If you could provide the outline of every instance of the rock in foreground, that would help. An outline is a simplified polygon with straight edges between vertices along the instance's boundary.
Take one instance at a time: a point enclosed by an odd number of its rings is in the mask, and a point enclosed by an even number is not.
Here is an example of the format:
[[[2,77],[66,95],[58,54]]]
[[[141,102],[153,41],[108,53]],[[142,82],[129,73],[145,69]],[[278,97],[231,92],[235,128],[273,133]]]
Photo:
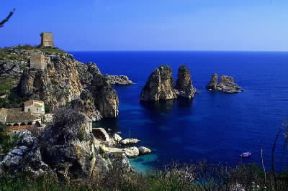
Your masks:
[[[170,67],[166,66],[161,66],[155,70],[150,76],[143,89],[142,89],[140,101],[151,102],[155,102],[159,101],[172,100],[177,98],[177,95],[175,90],[174,89],[173,84],[172,71]]]
[[[192,99],[194,96],[196,92],[196,88],[193,87],[192,83],[191,74],[188,68],[184,65],[183,65],[179,67],[178,72],[178,78],[176,82],[175,90],[176,90],[178,96],[184,98]]]
[[[70,109],[63,110],[59,110],[55,115],[53,124],[49,126],[37,137],[28,132],[21,137],[16,147],[9,152],[0,163],[0,175],[1,177],[1,172],[4,173],[13,175],[19,173],[30,173],[34,176],[37,177],[47,173],[55,175],[59,180],[68,181],[71,179],[83,179],[102,176],[106,174],[112,167],[119,167],[126,171],[130,170],[129,162],[125,155],[121,153],[117,155],[110,154],[108,158],[105,153],[101,153],[100,148],[101,142],[94,137],[92,131],[92,122],[87,116],[83,114]]]
[[[143,155],[148,154],[152,152],[151,149],[150,149],[146,147],[142,146],[138,148],[140,156],[141,155]]]
[[[221,76],[220,82],[218,82],[218,76],[217,74],[213,74],[209,83],[206,87],[209,91],[219,91],[225,93],[231,93],[229,94],[235,93],[239,93],[243,91],[240,86],[235,83],[234,78],[230,76],[224,75]]]

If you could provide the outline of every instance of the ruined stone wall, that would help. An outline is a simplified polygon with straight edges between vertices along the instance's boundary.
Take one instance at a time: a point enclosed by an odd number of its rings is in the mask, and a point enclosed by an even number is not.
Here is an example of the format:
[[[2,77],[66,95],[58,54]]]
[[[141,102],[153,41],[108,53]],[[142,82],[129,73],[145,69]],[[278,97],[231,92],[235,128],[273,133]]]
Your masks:
[[[40,53],[39,54],[35,54],[31,55],[30,62],[30,68],[32,69],[45,70],[47,67],[47,61],[45,57],[45,56]]]

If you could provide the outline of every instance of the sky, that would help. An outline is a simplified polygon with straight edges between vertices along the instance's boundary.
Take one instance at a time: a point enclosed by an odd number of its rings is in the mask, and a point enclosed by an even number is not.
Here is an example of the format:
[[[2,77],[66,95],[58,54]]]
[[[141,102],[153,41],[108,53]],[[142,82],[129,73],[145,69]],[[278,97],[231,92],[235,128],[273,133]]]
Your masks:
[[[4,18],[12,8],[16,9],[15,14],[4,28],[0,28],[0,47],[12,46],[20,44],[27,44],[36,45],[40,43],[40,32],[53,32],[56,45],[61,49],[73,51],[110,51],[119,50],[124,51],[131,50],[135,51],[148,50],[183,50],[188,51],[193,50],[202,51],[288,51],[288,0],[283,0],[2,0],[0,8],[0,18]]]

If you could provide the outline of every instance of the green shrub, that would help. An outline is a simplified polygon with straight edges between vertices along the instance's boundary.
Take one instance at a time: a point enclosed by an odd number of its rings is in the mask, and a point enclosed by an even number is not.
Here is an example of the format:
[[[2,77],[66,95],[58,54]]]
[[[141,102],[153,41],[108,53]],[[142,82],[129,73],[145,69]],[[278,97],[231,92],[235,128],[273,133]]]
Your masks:
[[[274,189],[271,174],[267,173],[267,185],[264,184],[264,179],[262,169],[254,165],[245,165],[233,168],[220,165],[208,165],[204,163],[198,163],[200,164],[178,166],[174,166],[165,170],[152,172],[146,175],[139,174],[135,172],[126,172],[119,167],[115,167],[103,177],[85,180],[74,180],[69,183],[59,182],[53,177],[47,176],[35,179],[28,175],[20,175],[12,177],[0,177],[0,190],[3,191],[17,190],[26,191],[78,191],[158,191],[225,191],[236,190],[234,186],[239,185],[238,190],[242,190],[239,187],[243,188],[247,191],[282,191],[287,190],[288,182],[286,173],[278,174],[278,182],[278,187]]]
[[[12,134],[10,134],[7,132],[7,128],[4,124],[0,123],[0,153],[5,154],[9,152],[15,145],[17,141],[18,140],[16,135]]]

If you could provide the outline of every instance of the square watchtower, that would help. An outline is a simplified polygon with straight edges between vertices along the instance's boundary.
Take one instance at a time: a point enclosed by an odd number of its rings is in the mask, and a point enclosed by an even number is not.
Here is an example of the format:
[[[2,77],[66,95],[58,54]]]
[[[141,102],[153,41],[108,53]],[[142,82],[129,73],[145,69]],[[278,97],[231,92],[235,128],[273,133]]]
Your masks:
[[[54,44],[53,33],[49,32],[44,32],[40,34],[41,38],[41,47],[54,47]]]

